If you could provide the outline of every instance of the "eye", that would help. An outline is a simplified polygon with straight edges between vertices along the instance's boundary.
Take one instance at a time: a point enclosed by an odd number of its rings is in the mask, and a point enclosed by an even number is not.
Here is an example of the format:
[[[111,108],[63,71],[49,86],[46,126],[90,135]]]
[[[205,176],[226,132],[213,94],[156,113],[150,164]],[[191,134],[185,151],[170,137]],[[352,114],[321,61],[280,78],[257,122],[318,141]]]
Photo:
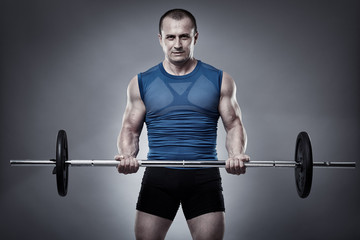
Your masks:
[[[187,34],[183,34],[185,35],[181,35],[180,38],[184,40],[187,40],[191,37]]]
[[[168,35],[167,37],[166,35],[166,39],[170,40],[174,40],[175,38],[176,37],[172,35]]]

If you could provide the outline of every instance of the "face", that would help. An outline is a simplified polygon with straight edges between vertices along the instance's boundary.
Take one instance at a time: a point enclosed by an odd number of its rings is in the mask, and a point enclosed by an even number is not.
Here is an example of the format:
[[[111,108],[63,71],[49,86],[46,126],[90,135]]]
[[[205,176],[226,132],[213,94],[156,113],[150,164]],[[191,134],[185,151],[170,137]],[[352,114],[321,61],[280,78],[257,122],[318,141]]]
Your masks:
[[[182,64],[186,62],[193,57],[194,47],[197,40],[198,34],[194,32],[194,28],[192,23],[189,18],[185,18],[181,20],[175,20],[171,18],[167,17],[163,19],[161,35],[159,33],[159,41],[165,55],[165,59],[171,63],[177,65]]]

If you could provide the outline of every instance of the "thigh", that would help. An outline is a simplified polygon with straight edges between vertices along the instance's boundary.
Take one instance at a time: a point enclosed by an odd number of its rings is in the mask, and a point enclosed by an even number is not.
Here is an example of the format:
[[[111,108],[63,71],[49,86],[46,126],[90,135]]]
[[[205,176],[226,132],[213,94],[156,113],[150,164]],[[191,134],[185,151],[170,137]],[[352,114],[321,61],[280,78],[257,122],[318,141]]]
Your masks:
[[[205,214],[204,214],[197,217],[191,219],[187,221],[192,237],[195,240],[219,240],[223,239],[224,235],[225,227],[224,212],[213,212]]]
[[[223,196],[221,178],[218,169],[205,169],[203,170],[198,170],[194,172],[194,178],[192,183],[188,186],[188,190],[184,192],[184,194],[181,200],[182,207],[186,220],[192,219],[201,215],[213,212],[225,212],[225,207],[224,200]]]
[[[154,215],[139,211],[138,210],[136,214],[135,227],[135,235],[137,240],[160,240],[165,239],[166,234],[171,225],[172,221],[168,219],[162,218]]]
[[[169,220],[173,220],[177,212],[180,205],[180,199],[176,195],[176,189],[174,190],[175,182],[171,179],[171,175],[166,169],[156,168],[146,169],[143,180],[137,203],[136,210],[143,212],[163,218],[165,218]]]

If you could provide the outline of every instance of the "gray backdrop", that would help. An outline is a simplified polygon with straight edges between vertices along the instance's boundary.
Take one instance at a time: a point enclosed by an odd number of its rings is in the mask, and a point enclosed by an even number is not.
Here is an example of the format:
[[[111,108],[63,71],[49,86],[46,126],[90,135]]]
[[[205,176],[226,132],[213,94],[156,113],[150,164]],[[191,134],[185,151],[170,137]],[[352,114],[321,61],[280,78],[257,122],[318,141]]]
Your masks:
[[[67,130],[70,148],[70,159],[113,158],[117,151],[116,140],[121,124],[126,98],[126,85],[134,75],[160,62],[164,58],[157,39],[158,18],[169,8],[179,7],[188,9],[197,17],[200,36],[194,52],[196,57],[229,73],[236,81],[238,88],[237,94],[249,140],[247,153],[255,160],[293,160],[296,134],[305,129],[311,136],[315,161],[359,161],[359,86],[360,38],[359,1],[344,0],[332,1],[225,1],[182,1],[175,4],[170,1],[76,1],[2,0],[0,4],[1,117],[0,160],[0,234],[2,239],[133,239],[133,228],[136,202],[143,170],[133,175],[118,175],[115,168],[71,168],[69,192],[66,198],[57,196],[55,178],[48,167],[10,168],[9,159],[48,159],[54,157],[56,134],[59,129]],[[294,172],[290,169],[249,169],[244,176],[231,176],[222,171],[227,210],[225,239],[360,239],[360,177],[359,167],[355,170],[333,170],[315,169],[311,195],[306,200],[298,198],[295,187]],[[190,237],[183,215],[180,211],[168,234],[168,239],[186,239]],[[227,155],[224,145],[224,131],[220,120],[218,143],[219,159],[225,159]],[[147,148],[145,128],[141,138],[141,151],[138,158],[146,158]]]

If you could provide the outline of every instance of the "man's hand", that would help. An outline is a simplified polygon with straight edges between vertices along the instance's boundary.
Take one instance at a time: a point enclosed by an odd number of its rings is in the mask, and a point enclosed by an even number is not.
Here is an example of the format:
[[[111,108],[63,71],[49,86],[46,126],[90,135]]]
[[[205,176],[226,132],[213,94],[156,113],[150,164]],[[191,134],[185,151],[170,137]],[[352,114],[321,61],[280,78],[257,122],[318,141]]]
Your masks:
[[[237,174],[235,175],[245,174],[246,170],[246,168],[244,162],[248,162],[250,159],[251,158],[247,155],[243,154],[238,154],[240,155],[236,155],[233,157],[228,158],[226,162],[226,171],[231,174]]]
[[[135,173],[137,172],[139,168],[139,164],[137,160],[133,157],[129,155],[117,155],[113,158],[115,158],[115,160],[120,161],[119,165],[117,167],[119,173],[128,174]]]

